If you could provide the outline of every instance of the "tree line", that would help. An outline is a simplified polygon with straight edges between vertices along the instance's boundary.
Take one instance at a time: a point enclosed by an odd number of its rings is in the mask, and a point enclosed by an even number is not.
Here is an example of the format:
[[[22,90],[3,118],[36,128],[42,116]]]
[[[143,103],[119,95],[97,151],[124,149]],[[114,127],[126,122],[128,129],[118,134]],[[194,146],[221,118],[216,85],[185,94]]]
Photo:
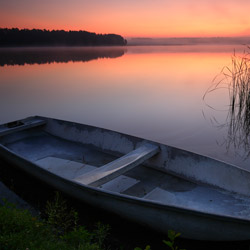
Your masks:
[[[121,36],[116,34],[98,34],[85,31],[72,31],[56,30],[48,31],[50,30],[32,29],[33,30],[26,29],[22,29],[14,28],[10,29],[6,28],[0,28],[0,46],[4,47],[23,46],[99,46],[126,45],[127,41]]]

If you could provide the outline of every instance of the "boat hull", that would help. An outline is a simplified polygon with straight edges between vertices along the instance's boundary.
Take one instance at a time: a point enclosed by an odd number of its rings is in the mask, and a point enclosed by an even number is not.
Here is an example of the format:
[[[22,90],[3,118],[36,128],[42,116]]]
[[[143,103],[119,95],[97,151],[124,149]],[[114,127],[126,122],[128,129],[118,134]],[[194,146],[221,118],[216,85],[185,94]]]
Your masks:
[[[16,166],[34,177],[39,179],[53,187],[81,201],[97,207],[114,213],[120,216],[134,221],[163,233],[167,233],[168,230],[171,229],[181,233],[182,237],[190,239],[221,241],[244,240],[250,239],[250,221],[239,218],[203,212],[183,207],[174,206],[139,198],[113,192],[81,184],[77,182],[62,177],[48,171],[40,167],[31,161],[12,151],[3,145],[0,145],[0,157],[7,162]],[[68,132],[64,134],[67,137],[70,129],[82,130],[80,125],[70,127],[71,123],[59,121],[55,121],[56,126],[49,128],[53,125],[48,124],[48,131],[55,130],[61,134],[60,129]],[[123,151],[129,151],[132,144],[134,146],[141,141],[137,138],[123,135],[132,143]],[[157,156],[160,158],[159,163],[163,161],[161,157],[176,149],[171,149],[167,146],[159,144],[164,155]],[[115,133],[104,130],[100,130],[100,134],[107,133],[115,134],[115,137],[122,137]],[[152,159],[152,165],[156,164],[157,159]],[[106,150],[112,151],[112,147],[106,147]],[[58,124],[65,126],[58,129]],[[77,140],[82,140],[80,135]],[[89,130],[93,131],[93,127]],[[221,163],[223,167],[225,163]],[[151,164],[149,161],[147,164]]]

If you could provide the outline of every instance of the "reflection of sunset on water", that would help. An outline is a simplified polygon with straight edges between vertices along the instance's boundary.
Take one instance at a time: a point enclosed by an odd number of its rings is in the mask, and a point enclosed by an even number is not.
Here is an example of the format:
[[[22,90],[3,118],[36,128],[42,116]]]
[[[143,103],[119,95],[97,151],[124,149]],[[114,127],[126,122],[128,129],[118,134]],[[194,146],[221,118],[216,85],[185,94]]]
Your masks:
[[[211,85],[213,79],[221,70],[223,66],[230,64],[233,47],[223,48],[221,54],[217,46],[206,47],[202,45],[197,51],[195,46],[180,46],[166,47],[128,47],[125,55],[115,58],[101,58],[85,62],[77,62],[24,65],[20,66],[8,66],[0,67],[1,123],[32,115],[41,115],[79,122],[107,128],[157,141],[226,160],[228,156],[224,155],[223,148],[218,147],[216,140],[223,137],[225,132],[212,125],[210,120],[213,116],[219,121],[224,121],[227,114],[219,111],[215,113],[204,104],[203,97],[205,92]],[[228,94],[220,91],[207,97],[206,103],[220,109],[228,105]],[[243,45],[237,50],[244,49]],[[232,159],[237,162],[237,158]]]

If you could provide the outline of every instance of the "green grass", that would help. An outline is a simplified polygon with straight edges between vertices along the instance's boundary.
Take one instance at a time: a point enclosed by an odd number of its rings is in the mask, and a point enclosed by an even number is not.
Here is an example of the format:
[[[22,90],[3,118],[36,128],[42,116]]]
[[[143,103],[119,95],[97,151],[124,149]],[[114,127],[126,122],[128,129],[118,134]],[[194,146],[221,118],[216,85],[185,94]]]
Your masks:
[[[98,222],[92,232],[88,230],[83,226],[78,225],[78,213],[72,208],[68,208],[67,203],[57,191],[54,200],[47,202],[43,219],[33,216],[28,210],[18,209],[14,204],[8,203],[5,199],[3,206],[0,202],[0,249],[3,250],[41,250],[89,250],[107,250],[111,249],[111,246],[106,246],[106,241],[110,231],[110,226]],[[175,239],[181,235],[172,230],[168,230],[168,240],[163,241],[167,249],[175,250],[180,249],[176,246]],[[151,250],[151,246],[147,245],[144,250]],[[137,247],[133,250],[142,250],[141,248]],[[124,249],[121,245],[119,249]]]
[[[181,249],[177,246],[175,240],[176,242],[176,240],[181,234],[176,232],[173,230],[168,230],[168,240],[163,240],[163,242],[167,247],[168,249],[175,250],[187,250],[185,249]],[[152,250],[150,245],[148,245],[143,249],[145,250]],[[134,248],[134,250],[143,250],[142,248],[138,247]]]
[[[32,216],[28,210],[22,210],[17,208],[12,204],[5,202],[5,204],[0,206],[0,246],[2,250],[19,249],[29,250],[36,249],[42,249],[59,250],[57,249],[66,250],[76,249],[89,250],[98,250],[105,249],[103,243],[109,229],[109,228],[104,225],[99,224],[94,232],[91,233],[82,226],[77,226],[75,222],[75,215],[71,218],[68,217],[66,221],[67,223],[65,228],[65,223],[61,224],[57,222],[55,225],[54,223],[58,217],[54,218],[49,209],[48,214],[50,220],[45,220]],[[64,202],[64,207],[62,215],[66,211]],[[49,206],[53,206],[51,202]],[[62,218],[59,219],[63,222]]]

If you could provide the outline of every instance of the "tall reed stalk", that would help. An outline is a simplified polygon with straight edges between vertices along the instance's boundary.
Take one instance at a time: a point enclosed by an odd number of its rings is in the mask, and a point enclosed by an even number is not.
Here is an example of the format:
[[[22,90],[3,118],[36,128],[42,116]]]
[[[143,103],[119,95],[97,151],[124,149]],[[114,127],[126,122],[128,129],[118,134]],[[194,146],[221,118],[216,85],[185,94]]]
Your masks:
[[[229,103],[227,119],[225,125],[228,126],[227,149],[232,145],[237,148],[244,148],[249,156],[250,152],[250,53],[244,51],[241,56],[237,56],[234,51],[232,56],[231,65],[223,68],[220,74],[214,79],[213,84],[207,91],[204,96],[203,99],[210,93],[221,88],[227,88],[229,95]]]
[[[249,145],[250,121],[250,62],[249,53],[245,53],[240,57],[236,57],[235,53],[232,59],[232,63],[231,74],[231,86],[229,86],[230,99],[229,116],[229,135],[233,142],[234,142],[235,146],[244,144],[243,145],[249,149]]]

